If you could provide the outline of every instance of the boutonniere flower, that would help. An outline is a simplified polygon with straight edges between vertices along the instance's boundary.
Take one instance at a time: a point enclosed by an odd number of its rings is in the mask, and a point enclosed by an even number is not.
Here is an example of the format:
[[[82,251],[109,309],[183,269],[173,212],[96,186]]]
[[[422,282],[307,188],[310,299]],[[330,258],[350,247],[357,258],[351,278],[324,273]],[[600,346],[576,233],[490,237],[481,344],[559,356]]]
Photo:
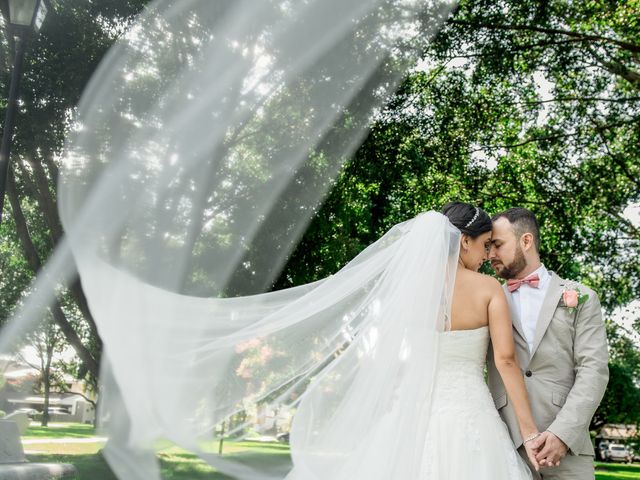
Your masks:
[[[562,294],[562,299],[565,307],[567,307],[569,312],[572,313],[576,310],[578,306],[584,303],[588,300],[589,296],[588,294],[584,294],[578,289],[565,289]]]

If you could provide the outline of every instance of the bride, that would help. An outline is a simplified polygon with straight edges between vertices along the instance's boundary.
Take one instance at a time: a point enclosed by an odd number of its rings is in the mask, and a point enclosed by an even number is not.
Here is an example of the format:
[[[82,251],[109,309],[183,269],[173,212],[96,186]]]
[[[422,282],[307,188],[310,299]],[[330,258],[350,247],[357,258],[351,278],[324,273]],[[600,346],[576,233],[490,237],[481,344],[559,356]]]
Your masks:
[[[509,311],[504,293],[497,279],[476,272],[486,260],[491,240],[491,220],[483,210],[462,202],[454,202],[444,206],[443,215],[432,212],[418,216],[413,222],[418,223],[422,219],[428,227],[427,236],[422,238],[426,249],[435,249],[442,240],[434,229],[437,224],[445,224],[459,234],[459,249],[449,305],[450,311],[444,313],[445,330],[438,333],[434,345],[437,355],[432,359],[435,367],[431,385],[425,385],[431,393],[430,399],[407,398],[403,400],[425,406],[416,423],[424,427],[423,448],[419,469],[410,478],[418,480],[462,480],[466,479],[523,480],[532,478],[530,470],[515,449],[505,425],[499,416],[483,376],[489,340],[493,343],[495,361],[517,416],[529,461],[537,471],[538,466],[531,443],[539,434],[533,419],[522,374],[515,353]],[[370,419],[378,424],[363,442],[362,448],[354,450],[350,458],[342,459],[339,467],[333,467],[325,478],[371,478],[375,471],[395,472],[389,463],[407,460],[404,452],[393,449],[385,439],[401,440],[412,431],[402,432],[403,424],[402,413]],[[308,403],[322,403],[322,396],[313,400],[303,400],[299,414],[306,420],[294,419],[292,442],[294,467],[287,480],[315,479],[313,464],[308,455],[296,453],[302,448],[295,443],[309,441]],[[429,295],[429,289],[438,289],[437,283],[446,283],[448,278],[436,278],[423,287],[423,295]],[[326,430],[339,430],[349,427],[340,425],[341,417],[335,416],[325,426]],[[386,393],[384,388],[368,392],[370,402],[376,402]],[[384,338],[381,333],[377,348],[388,363],[393,359],[385,356]],[[421,357],[424,365],[418,365],[428,378],[430,357]],[[394,315],[381,320],[389,326],[395,323]],[[385,376],[386,372],[381,367],[371,375]],[[373,478],[401,478],[394,476],[385,477],[379,474]],[[375,384],[375,379],[369,379],[369,384]],[[386,445],[387,452],[379,445]],[[361,374],[367,376],[365,369]]]
[[[539,434],[533,419],[522,375],[515,352],[510,315],[505,295],[496,279],[476,272],[486,260],[491,238],[491,220],[483,210],[461,202],[454,202],[444,206],[443,213],[462,233],[460,240],[460,252],[453,292],[449,330],[440,334],[439,367],[435,382],[427,444],[430,448],[424,462],[430,474],[421,478],[446,479],[531,479],[531,473],[515,450],[506,428],[496,410],[483,376],[488,343],[492,342],[496,364],[515,410],[529,460],[537,468],[537,463],[530,444]]]

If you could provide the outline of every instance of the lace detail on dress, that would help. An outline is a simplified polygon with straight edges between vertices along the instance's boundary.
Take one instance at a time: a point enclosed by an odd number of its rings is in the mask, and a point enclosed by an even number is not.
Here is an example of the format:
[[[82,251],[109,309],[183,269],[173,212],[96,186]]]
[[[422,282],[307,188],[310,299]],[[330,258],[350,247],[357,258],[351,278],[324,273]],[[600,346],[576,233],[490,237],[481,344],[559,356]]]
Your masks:
[[[489,338],[487,326],[471,330],[462,330],[446,332],[440,335],[438,366],[434,388],[434,393],[432,409],[436,411],[454,409],[458,411],[477,412],[478,408],[486,409],[488,402],[491,406],[490,412],[497,414],[484,378],[484,369]],[[462,397],[466,401],[459,401]]]
[[[434,385],[429,428],[427,432],[421,480],[531,480],[531,473],[515,449],[507,428],[496,409],[484,377],[484,369],[489,338],[488,326],[476,329],[444,332],[440,334],[438,360],[438,368]]]

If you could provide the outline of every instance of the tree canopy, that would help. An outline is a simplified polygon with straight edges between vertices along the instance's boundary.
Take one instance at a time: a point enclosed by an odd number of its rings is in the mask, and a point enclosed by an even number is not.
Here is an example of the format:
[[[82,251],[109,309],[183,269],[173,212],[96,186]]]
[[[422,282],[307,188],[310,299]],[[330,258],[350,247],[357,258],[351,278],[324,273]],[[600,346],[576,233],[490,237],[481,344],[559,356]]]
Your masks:
[[[425,43],[424,57],[373,121],[367,138],[343,169],[272,288],[303,284],[332,274],[393,225],[427,209],[440,209],[447,201],[460,200],[477,204],[492,214],[516,205],[532,209],[541,222],[543,263],[562,276],[584,282],[598,291],[608,314],[640,297],[640,228],[623,215],[626,208],[640,202],[640,4],[639,0],[603,1],[462,0],[433,41]],[[57,161],[82,91],[107,50],[146,4],[147,0],[56,0],[40,34],[30,42],[20,92],[20,106],[12,148],[12,173],[0,233],[0,322],[10,314],[62,235],[56,204]],[[78,374],[97,378],[101,343],[79,281],[75,281],[52,309],[53,318],[82,361]],[[612,322],[608,330],[612,351],[612,382],[599,417],[625,421],[638,421],[622,414],[639,397],[640,370],[636,347]],[[14,42],[4,27],[0,35],[0,88],[7,93]],[[259,266],[259,251],[248,252],[248,259]],[[2,0],[0,10],[6,14],[8,0]],[[315,152],[320,171],[323,152]],[[240,272],[239,281],[250,281]],[[7,105],[0,101],[0,115]]]

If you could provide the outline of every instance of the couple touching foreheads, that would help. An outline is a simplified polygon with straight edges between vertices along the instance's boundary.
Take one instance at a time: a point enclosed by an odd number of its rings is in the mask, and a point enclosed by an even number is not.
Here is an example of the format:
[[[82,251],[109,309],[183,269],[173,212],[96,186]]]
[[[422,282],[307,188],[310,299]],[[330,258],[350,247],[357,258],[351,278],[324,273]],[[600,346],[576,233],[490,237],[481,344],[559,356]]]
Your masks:
[[[603,396],[608,380],[608,350],[600,304],[596,293],[582,284],[561,278],[542,264],[540,257],[540,235],[538,223],[533,213],[523,208],[512,208],[490,217],[481,209],[462,202],[453,202],[445,206],[442,212],[461,232],[459,262],[454,288],[449,331],[442,333],[440,365],[445,365],[463,349],[482,351],[487,345],[488,387],[494,404],[524,462],[517,458],[520,469],[512,469],[512,478],[529,478],[529,472],[522,473],[522,466],[526,461],[534,479],[594,479],[593,450],[588,426]],[[476,272],[487,259],[499,276],[507,281],[502,286],[492,277]],[[487,432],[480,432],[480,451],[497,443]],[[476,478],[492,478],[485,473],[476,470]],[[504,462],[516,463],[507,451]],[[442,478],[455,478],[449,473],[441,471]],[[459,448],[473,450],[475,446],[468,444]],[[438,388],[434,392],[437,406]]]

